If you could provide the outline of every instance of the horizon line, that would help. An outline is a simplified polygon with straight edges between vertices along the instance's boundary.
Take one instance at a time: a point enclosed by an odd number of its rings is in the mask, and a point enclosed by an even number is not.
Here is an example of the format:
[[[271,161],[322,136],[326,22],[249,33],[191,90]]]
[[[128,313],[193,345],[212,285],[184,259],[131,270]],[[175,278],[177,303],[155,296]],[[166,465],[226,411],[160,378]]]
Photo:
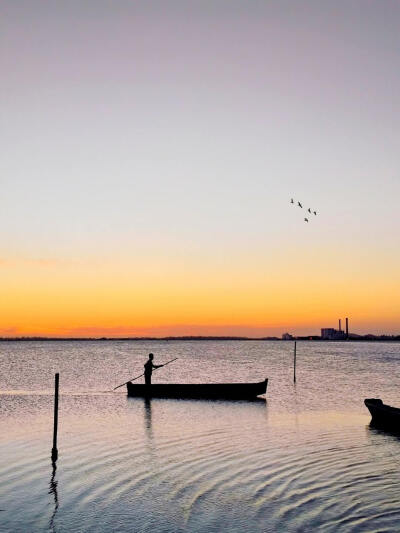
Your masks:
[[[400,334],[370,334],[360,335],[351,333],[348,339],[339,340],[323,339],[318,335],[303,335],[295,336],[291,339],[285,339],[275,336],[250,337],[246,336],[232,336],[228,335],[222,336],[216,336],[208,335],[204,336],[198,335],[174,336],[166,336],[162,337],[150,336],[118,337],[107,337],[103,336],[99,337],[57,337],[34,335],[26,336],[8,337],[0,336],[0,342],[15,341],[32,341],[36,340],[45,341],[115,341],[143,341],[194,340],[223,340],[252,341],[262,341],[269,340],[273,341],[292,342],[299,340],[308,340],[328,342],[344,342],[362,340],[400,340]]]

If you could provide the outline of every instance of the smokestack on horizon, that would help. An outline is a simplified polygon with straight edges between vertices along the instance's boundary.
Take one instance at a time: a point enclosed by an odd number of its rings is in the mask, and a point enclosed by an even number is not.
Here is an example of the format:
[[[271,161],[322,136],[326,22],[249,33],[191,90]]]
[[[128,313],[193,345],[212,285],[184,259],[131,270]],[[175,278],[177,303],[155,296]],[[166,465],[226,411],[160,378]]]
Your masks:
[[[349,320],[346,316],[346,338],[350,337],[349,336]]]
[[[341,320],[339,317],[339,332],[341,332],[342,331],[341,326]]]

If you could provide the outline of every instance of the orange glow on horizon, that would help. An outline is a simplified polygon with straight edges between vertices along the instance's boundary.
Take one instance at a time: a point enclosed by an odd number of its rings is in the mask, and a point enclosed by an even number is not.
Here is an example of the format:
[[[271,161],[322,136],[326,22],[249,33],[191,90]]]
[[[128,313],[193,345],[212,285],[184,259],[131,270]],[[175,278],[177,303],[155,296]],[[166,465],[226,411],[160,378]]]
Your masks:
[[[351,330],[357,332],[395,332],[400,313],[396,304],[400,296],[399,285],[394,282],[392,277],[376,276],[373,284],[366,279],[366,274],[353,278],[351,273],[344,273],[338,278],[335,265],[328,256],[324,269],[299,264],[299,269],[293,270],[286,261],[271,263],[265,273],[262,269],[237,263],[230,270],[224,265],[166,263],[162,268],[158,262],[151,267],[136,262],[84,264],[48,262],[2,264],[1,269],[3,284],[3,296],[0,308],[0,336],[32,336],[37,335],[63,337],[210,335],[279,336],[287,330],[295,334],[319,334],[321,327],[336,327],[336,317],[351,316]]]

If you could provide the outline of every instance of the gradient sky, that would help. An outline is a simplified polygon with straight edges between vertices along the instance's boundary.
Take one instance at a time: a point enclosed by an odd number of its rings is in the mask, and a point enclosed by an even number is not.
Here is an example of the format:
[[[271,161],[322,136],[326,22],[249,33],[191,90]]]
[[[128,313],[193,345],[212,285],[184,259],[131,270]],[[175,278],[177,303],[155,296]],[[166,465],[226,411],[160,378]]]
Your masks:
[[[287,1],[188,0],[184,1],[49,1],[3,0],[0,7],[1,84],[0,335],[152,335],[186,334],[279,335],[284,332],[317,334],[321,327],[336,326],[338,317],[350,316],[352,332],[400,333],[400,175],[399,171],[400,93],[400,4],[397,0]],[[319,211],[306,225],[303,211],[289,204],[291,196]]]

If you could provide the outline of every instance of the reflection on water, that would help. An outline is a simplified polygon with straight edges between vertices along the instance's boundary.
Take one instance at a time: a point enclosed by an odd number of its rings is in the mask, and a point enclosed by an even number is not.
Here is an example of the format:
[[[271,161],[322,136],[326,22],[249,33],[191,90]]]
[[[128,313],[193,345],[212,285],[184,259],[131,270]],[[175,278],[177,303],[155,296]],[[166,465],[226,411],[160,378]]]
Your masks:
[[[55,519],[59,505],[57,485],[58,485],[58,481],[55,479],[57,467],[56,465],[56,461],[52,461],[52,473],[49,485],[49,489],[48,494],[53,495],[54,501],[54,510],[51,516],[49,524],[49,528],[51,531],[55,531],[55,527],[54,525]]]
[[[0,531],[65,531],[106,532],[128,530],[156,533],[176,532],[309,531],[339,532],[396,530],[400,517],[399,462],[400,438],[369,426],[370,417],[363,404],[364,397],[380,396],[389,403],[400,405],[398,397],[400,346],[333,343],[326,345],[307,343],[298,345],[297,384],[292,383],[292,351],[283,343],[159,343],[159,348],[141,343],[35,343],[4,345],[2,364],[11,374],[0,376],[1,401],[0,406],[0,503]],[[269,375],[268,401],[243,402],[125,398],[125,393],[101,394],[95,391],[106,390],[131,374],[150,350],[166,357],[176,352],[180,360],[155,377],[167,381],[250,381]],[[46,378],[51,388],[54,369],[61,371],[65,387],[60,397],[59,445],[62,449],[62,469],[53,464],[50,478],[48,452],[52,436],[53,395],[49,394],[29,394],[29,390],[46,391]],[[23,382],[19,380],[18,357],[37,357],[37,362],[26,369]],[[62,505],[58,497],[62,486]],[[93,379],[95,365],[97,381]]]
[[[371,433],[372,434],[383,437],[391,437],[396,440],[400,440],[400,430],[384,427],[371,421],[368,427]]]
[[[152,423],[151,403],[151,399],[149,398],[144,398],[143,405],[144,403],[144,417],[145,425],[147,432],[148,436],[151,437]]]
[[[152,459],[154,459],[154,445],[153,441],[154,439],[152,425],[152,399],[148,398],[138,400],[143,402],[144,412],[144,417],[143,417],[146,436],[147,441],[148,445],[148,449],[150,450],[152,455]]]

